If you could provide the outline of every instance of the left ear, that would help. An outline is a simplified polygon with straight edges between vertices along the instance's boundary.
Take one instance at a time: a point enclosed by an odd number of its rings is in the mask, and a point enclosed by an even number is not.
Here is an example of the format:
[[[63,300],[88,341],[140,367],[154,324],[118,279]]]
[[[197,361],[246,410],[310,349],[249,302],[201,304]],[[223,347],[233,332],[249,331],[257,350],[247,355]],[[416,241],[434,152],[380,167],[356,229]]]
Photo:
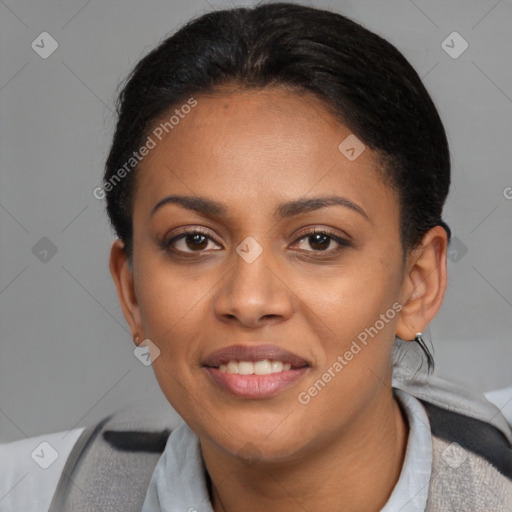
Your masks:
[[[413,340],[416,334],[423,331],[437,313],[443,302],[447,284],[447,276],[446,261],[448,240],[446,231],[440,226],[435,226],[425,234],[420,245],[409,253],[407,259],[402,289],[402,307],[397,324],[396,335],[403,340]]]

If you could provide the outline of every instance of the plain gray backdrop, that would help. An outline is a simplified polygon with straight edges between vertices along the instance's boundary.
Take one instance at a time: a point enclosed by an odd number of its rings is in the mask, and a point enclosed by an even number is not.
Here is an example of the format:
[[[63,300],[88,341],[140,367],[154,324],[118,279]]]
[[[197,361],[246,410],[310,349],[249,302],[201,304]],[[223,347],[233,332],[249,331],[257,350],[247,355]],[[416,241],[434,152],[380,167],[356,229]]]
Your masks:
[[[203,1],[82,1],[0,0],[1,67],[0,90],[0,315],[0,442],[91,424],[124,404],[150,396],[163,398],[150,367],[144,366],[134,355],[131,337],[122,315],[108,269],[109,249],[113,239],[102,204],[91,192],[100,182],[114,126],[114,101],[118,84],[144,54],[191,17],[222,7],[249,5],[253,2]],[[388,39],[404,53],[423,79],[440,112],[448,134],[453,162],[453,181],[444,216],[455,236],[448,263],[449,283],[444,305],[430,326],[438,375],[483,392],[512,385],[512,34],[512,4],[511,0],[467,1],[351,1],[314,1],[307,4],[339,11]],[[54,45],[45,32],[59,45],[47,58],[40,57]]]

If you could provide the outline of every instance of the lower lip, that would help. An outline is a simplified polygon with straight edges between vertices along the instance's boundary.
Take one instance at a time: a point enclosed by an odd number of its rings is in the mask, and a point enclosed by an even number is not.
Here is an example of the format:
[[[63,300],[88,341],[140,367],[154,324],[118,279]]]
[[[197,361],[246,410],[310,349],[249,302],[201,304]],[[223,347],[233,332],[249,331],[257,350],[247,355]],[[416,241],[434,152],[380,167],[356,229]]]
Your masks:
[[[205,368],[214,380],[222,388],[239,397],[246,398],[259,399],[272,397],[293,386],[307,371],[308,367],[299,368],[266,375],[258,375],[254,374],[248,375],[244,375],[222,372],[218,368],[206,367]]]

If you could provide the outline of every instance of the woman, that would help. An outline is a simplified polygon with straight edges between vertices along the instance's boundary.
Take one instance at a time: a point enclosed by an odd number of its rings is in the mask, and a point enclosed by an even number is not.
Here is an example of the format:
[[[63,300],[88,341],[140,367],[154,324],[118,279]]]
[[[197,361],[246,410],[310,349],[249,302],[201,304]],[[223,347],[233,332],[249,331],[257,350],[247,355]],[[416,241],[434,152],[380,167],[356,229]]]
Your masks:
[[[209,13],[187,24],[138,63],[119,98],[119,117],[99,196],[106,196],[108,214],[118,237],[111,248],[110,269],[136,346],[146,346],[162,393],[184,421],[171,430],[132,411],[125,421],[116,416],[88,429],[73,432],[51,492],[50,510],[237,511],[380,511],[510,510],[512,506],[512,431],[501,411],[482,396],[422,372],[395,365],[411,340],[425,352],[430,370],[434,363],[421,335],[441,307],[446,288],[446,253],[451,231],[441,218],[450,183],[450,163],[446,135],[435,107],[414,69],[391,44],[340,14],[292,4],[276,3]]]

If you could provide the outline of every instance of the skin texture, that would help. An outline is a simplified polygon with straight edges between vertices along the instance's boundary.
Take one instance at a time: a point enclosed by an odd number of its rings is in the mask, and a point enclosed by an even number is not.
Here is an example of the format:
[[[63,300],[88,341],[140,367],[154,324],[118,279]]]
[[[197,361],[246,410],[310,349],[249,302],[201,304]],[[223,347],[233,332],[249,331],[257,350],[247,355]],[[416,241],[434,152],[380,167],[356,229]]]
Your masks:
[[[132,268],[118,239],[112,246],[110,266],[124,314],[135,338],[151,340],[162,352],[153,362],[154,373],[167,399],[199,437],[207,470],[212,482],[211,495],[214,511],[378,511],[386,503],[399,477],[407,444],[408,422],[391,392],[393,336],[411,340],[426,327],[440,308],[446,288],[446,233],[440,226],[431,229],[403,264],[399,233],[399,206],[395,192],[378,177],[379,156],[367,147],[355,161],[349,161],[337,147],[352,132],[334,118],[314,96],[270,88],[250,91],[228,91],[212,96],[195,96],[199,104],[142,160],[137,177],[133,212],[134,246]],[[273,343],[304,358],[310,367],[295,385],[271,398],[253,400],[236,397],[219,388],[200,364],[210,352],[235,344],[254,345]],[[402,308],[307,405],[299,402],[298,393],[308,390],[366,328],[372,326],[396,302]],[[340,195],[358,204],[369,217],[341,205],[330,206],[282,219],[272,215],[277,205],[294,199]],[[204,215],[171,203],[150,214],[160,199],[172,194],[206,197],[221,203],[229,210],[226,216]],[[254,262],[248,263],[235,252],[238,245],[250,235],[264,250]],[[186,228],[200,227],[212,240],[180,240],[166,248],[159,245]],[[310,237],[313,229],[328,229],[351,243],[345,248],[329,237],[323,246]]]

